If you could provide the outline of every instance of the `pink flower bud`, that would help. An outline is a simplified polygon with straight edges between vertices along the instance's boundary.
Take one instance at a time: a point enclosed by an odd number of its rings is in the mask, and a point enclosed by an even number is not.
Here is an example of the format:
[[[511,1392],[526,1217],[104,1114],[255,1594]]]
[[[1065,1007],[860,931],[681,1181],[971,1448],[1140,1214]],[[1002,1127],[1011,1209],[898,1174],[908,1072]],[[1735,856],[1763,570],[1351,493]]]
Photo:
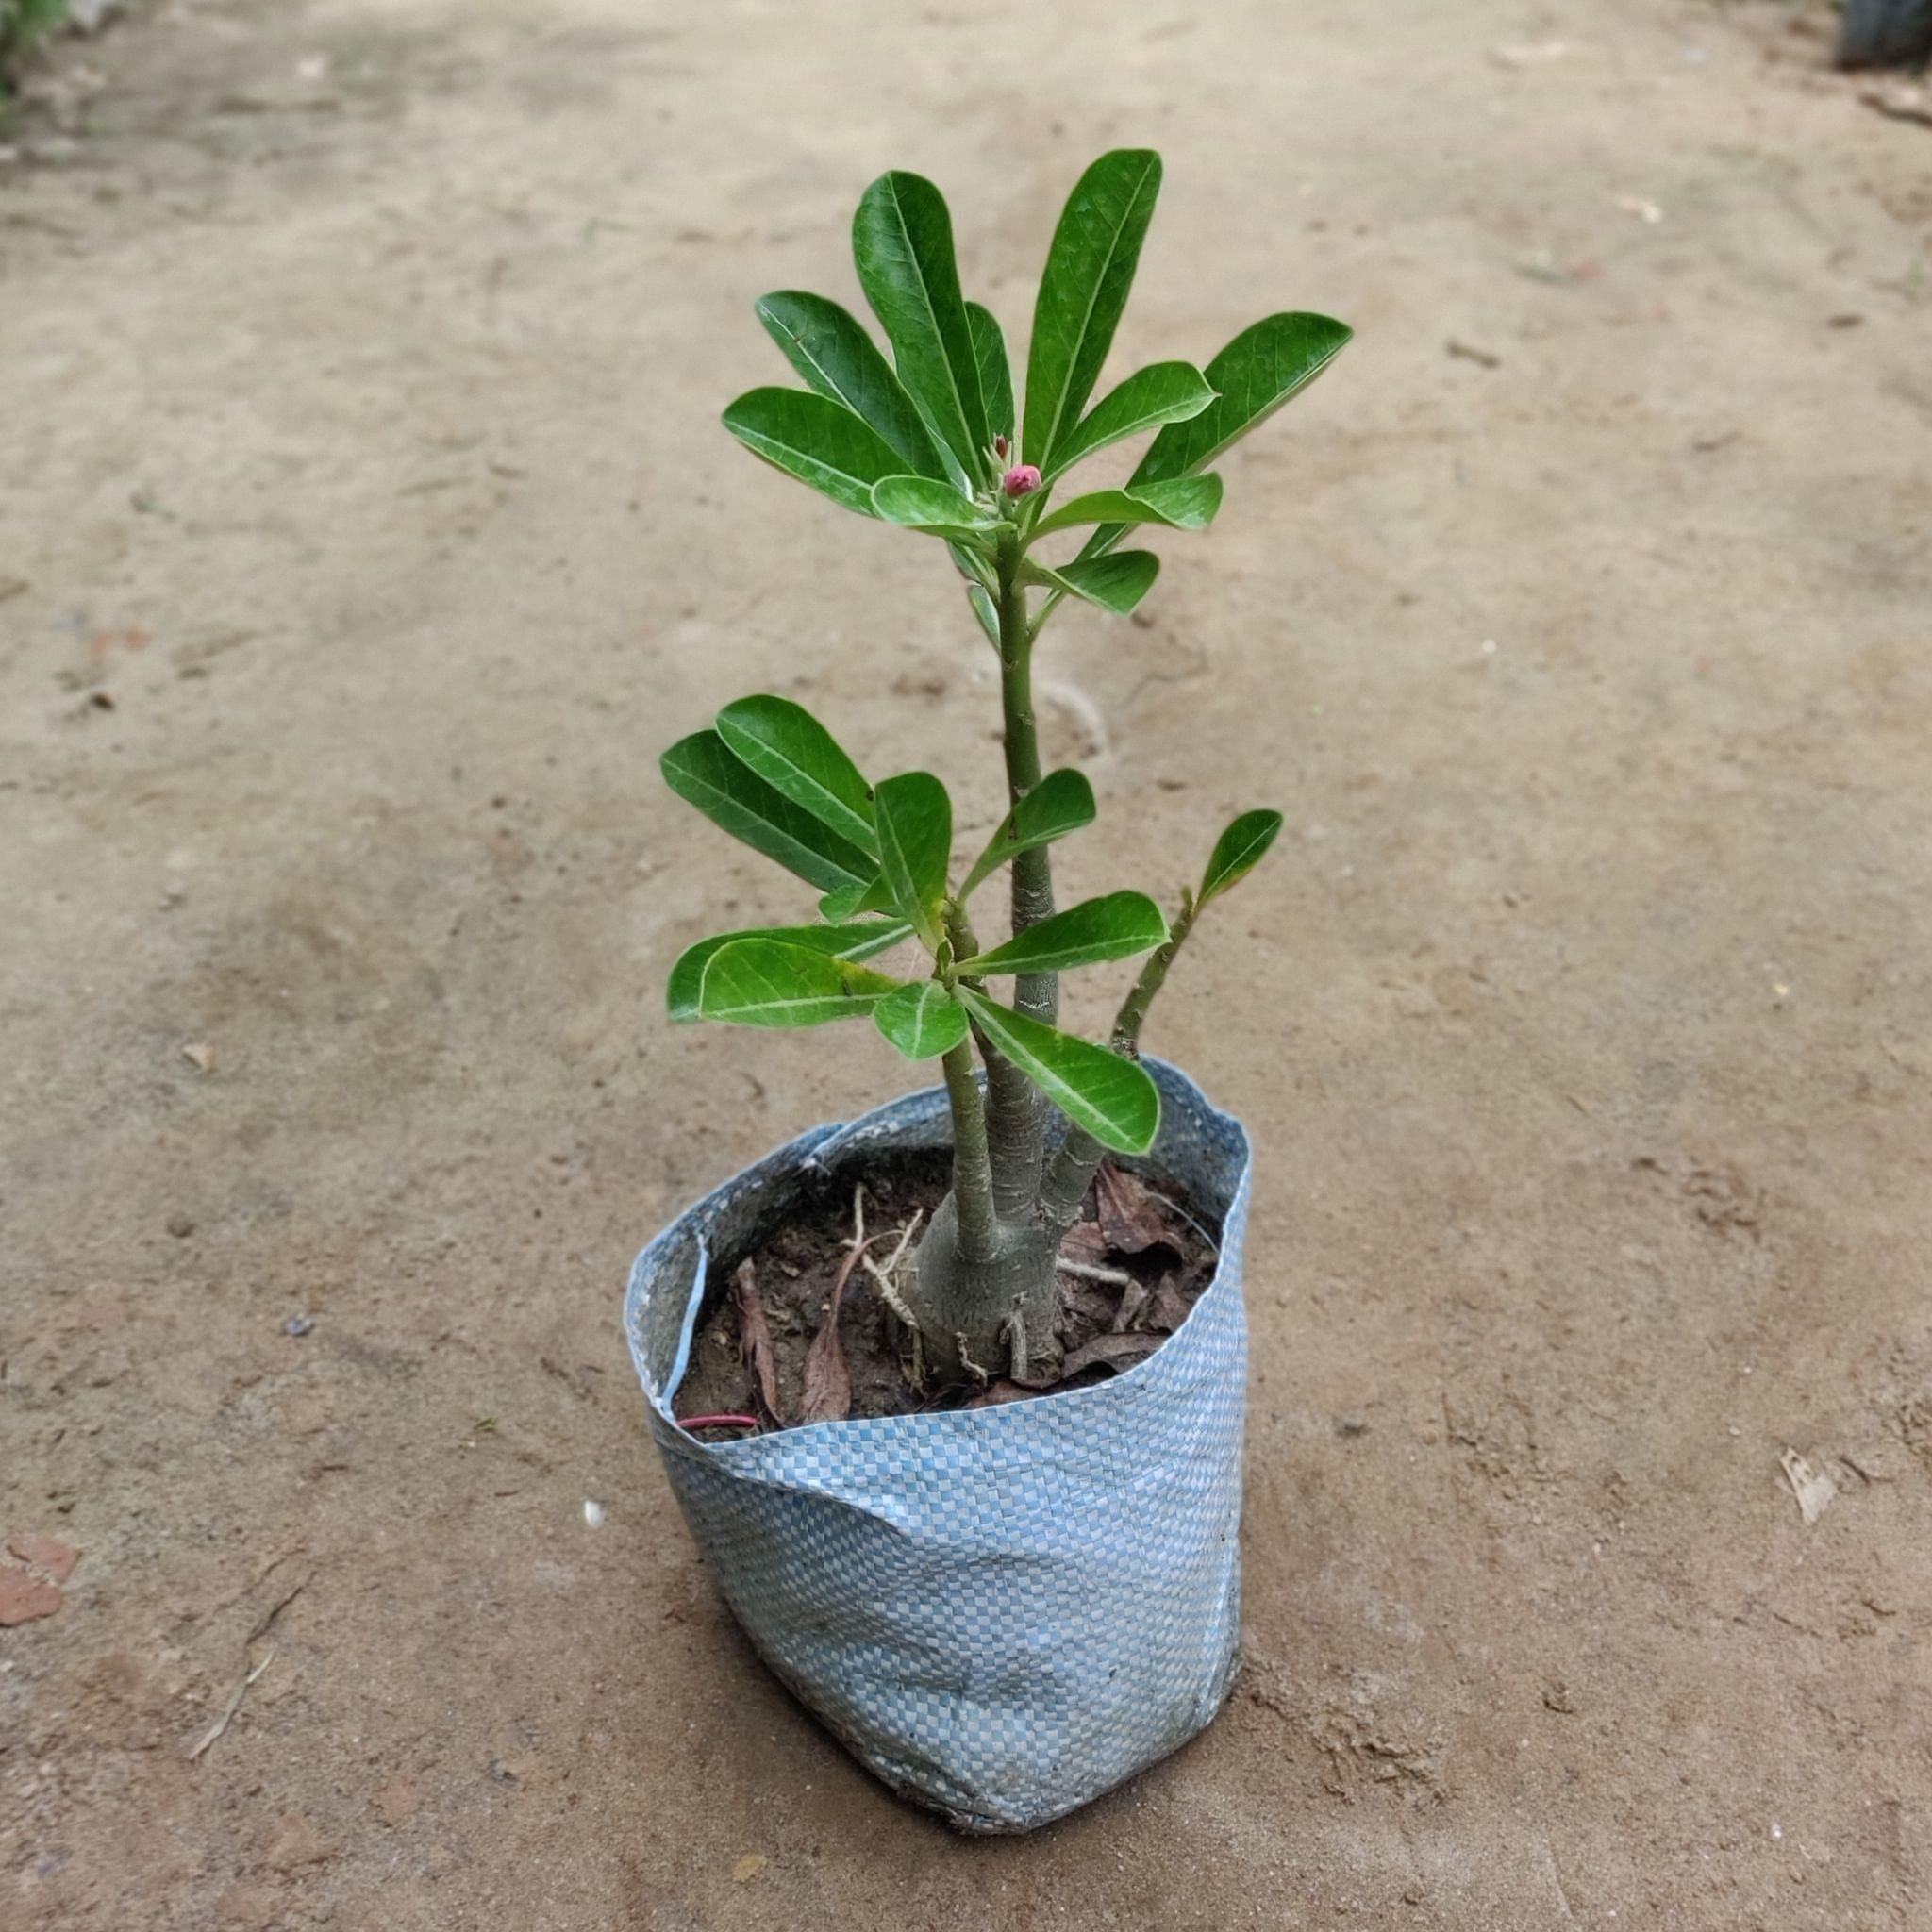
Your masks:
[[[1003,434],[997,434],[992,441],[995,454],[1003,459],[1008,452],[1008,442],[1007,437]]]
[[[1004,477],[1002,486],[1006,494],[1012,497],[1023,497],[1039,490],[1041,483],[1041,472],[1035,465],[1022,464],[1009,470]]]

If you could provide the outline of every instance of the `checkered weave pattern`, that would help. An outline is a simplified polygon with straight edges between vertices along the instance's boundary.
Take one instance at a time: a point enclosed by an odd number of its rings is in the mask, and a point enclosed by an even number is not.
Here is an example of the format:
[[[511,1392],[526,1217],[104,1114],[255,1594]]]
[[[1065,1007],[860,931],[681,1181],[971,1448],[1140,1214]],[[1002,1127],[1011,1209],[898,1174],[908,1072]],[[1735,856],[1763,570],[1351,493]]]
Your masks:
[[[1223,1222],[1218,1273],[1180,1330],[1144,1362],[1101,1386],[994,1407],[816,1424],[718,1444],[700,1443],[678,1427],[670,1409],[707,1297],[709,1257],[743,1249],[783,1218],[805,1174],[843,1165],[864,1148],[943,1146],[951,1136],[943,1090],[910,1094],[847,1125],[808,1131],[689,1209],[641,1254],[630,1275],[625,1322],[658,1442],[687,1521],[736,1617],[773,1669],[869,1769],[893,1788],[974,1831],[1028,1830],[1075,1808],[1179,1746],[1212,1720],[1233,1681],[1239,1624],[1239,1518],[1246,1345],[1241,1274],[1250,1177],[1247,1136],[1175,1069],[1148,1060],[1163,1096],[1163,1127],[1150,1164]]]

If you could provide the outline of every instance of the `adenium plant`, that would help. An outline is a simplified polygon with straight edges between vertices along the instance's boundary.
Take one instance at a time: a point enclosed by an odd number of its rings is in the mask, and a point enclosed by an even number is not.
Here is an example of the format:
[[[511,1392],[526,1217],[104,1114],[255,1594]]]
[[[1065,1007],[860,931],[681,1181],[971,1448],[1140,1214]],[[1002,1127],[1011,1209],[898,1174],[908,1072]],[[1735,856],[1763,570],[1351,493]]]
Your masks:
[[[1203,368],[1168,360],[1138,370],[1089,407],[1127,296],[1162,175],[1152,151],[1107,153],[1081,176],[1058,224],[1036,300],[1022,414],[999,322],[962,294],[945,201],[921,175],[889,172],[865,191],[853,227],[858,278],[892,351],[890,363],[856,317],[824,296],[787,291],[762,298],[758,316],[807,387],[753,389],[724,410],[724,425],[754,453],[846,508],[944,543],[1000,667],[1008,811],[970,868],[953,873],[953,805],[939,776],[917,771],[870,781],[824,726],[797,703],[773,694],[741,698],[662,756],[666,782],[715,824],[819,891],[819,923],[717,935],[690,949],[674,965],[668,997],[673,1018],[790,1028],[865,1017],[907,1058],[941,1062],[954,1128],[952,1187],[902,1271],[894,1307],[918,1333],[927,1372],[943,1379],[1049,1378],[1058,1367],[1056,1254],[1106,1153],[1145,1154],[1159,1126],[1159,1095],[1137,1055],[1145,1013],[1201,913],[1260,860],[1282,824],[1274,810],[1246,811],[1226,828],[1171,924],[1144,892],[1122,890],[1057,910],[1050,848],[1095,819],[1093,788],[1076,769],[1042,772],[1032,694],[1032,659],[1044,627],[1068,596],[1124,616],[1154,585],[1159,559],[1122,541],[1137,527],[1199,531],[1216,515],[1224,486],[1208,465],[1316,376],[1350,338],[1346,326],[1315,313],[1274,313],[1241,333]],[[1145,956],[1106,1044],[1058,1027],[1060,973]],[[1124,485],[1076,491],[1071,473],[1101,450],[1157,431]],[[1010,936],[985,945],[974,924],[980,892],[1003,873],[1009,883]],[[923,957],[916,974],[883,970],[883,958],[913,941]]]

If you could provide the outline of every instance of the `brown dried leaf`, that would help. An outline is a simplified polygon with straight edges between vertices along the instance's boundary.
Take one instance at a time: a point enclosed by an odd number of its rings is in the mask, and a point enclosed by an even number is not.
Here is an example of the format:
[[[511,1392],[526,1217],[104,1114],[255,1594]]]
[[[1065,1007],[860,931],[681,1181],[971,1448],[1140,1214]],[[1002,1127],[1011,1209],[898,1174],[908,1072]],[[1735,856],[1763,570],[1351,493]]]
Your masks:
[[[740,1320],[741,1357],[753,1374],[758,1395],[770,1419],[781,1424],[773,1341],[758,1287],[752,1259],[742,1261],[734,1279]]]
[[[852,1245],[836,1276],[824,1319],[810,1344],[804,1368],[800,1424],[845,1418],[850,1412],[852,1394],[851,1374],[837,1330],[846,1285],[869,1241]]]
[[[1066,1357],[1062,1366],[1062,1377],[1069,1379],[1092,1366],[1103,1365],[1119,1372],[1131,1367],[1144,1359],[1159,1346],[1162,1337],[1152,1334],[1109,1334],[1095,1337],[1093,1341]]]
[[[1136,1175],[1107,1161],[1095,1174],[1094,1191],[1098,1224],[1109,1249],[1119,1254],[1137,1254],[1158,1244],[1175,1246],[1167,1231],[1159,1205],[1160,1199]]]
[[[1191,1304],[1171,1279],[1161,1283],[1155,1292],[1145,1319],[1145,1325],[1151,1329],[1171,1334],[1179,1328],[1191,1311]]]
[[[1064,1258],[1091,1265],[1105,1262],[1108,1252],[1106,1238],[1096,1222],[1082,1221],[1068,1229],[1062,1239],[1060,1252]]]
[[[1143,1282],[1135,1279],[1122,1290],[1118,1307],[1109,1325],[1112,1332],[1119,1334],[1133,1330],[1140,1322],[1150,1296],[1149,1287]]]
[[[1085,1340],[1091,1333],[1111,1326],[1121,1293],[1114,1287],[1062,1274],[1058,1281],[1059,1320],[1057,1324],[1064,1341]]]
[[[968,1408],[985,1408],[1028,1398],[1038,1391],[1008,1379],[1002,1378],[994,1381],[964,1405]]]

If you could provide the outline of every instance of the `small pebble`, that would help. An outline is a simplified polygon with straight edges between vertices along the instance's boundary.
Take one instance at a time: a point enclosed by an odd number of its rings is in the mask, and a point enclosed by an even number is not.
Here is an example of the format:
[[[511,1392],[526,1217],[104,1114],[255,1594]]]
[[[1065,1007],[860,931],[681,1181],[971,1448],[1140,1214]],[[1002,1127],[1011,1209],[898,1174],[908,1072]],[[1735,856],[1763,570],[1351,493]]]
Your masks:
[[[594,1500],[586,1499],[583,1504],[583,1515],[586,1524],[594,1529],[602,1526],[605,1520],[605,1512],[602,1505]]]
[[[313,1319],[302,1314],[293,1314],[287,1318],[282,1325],[282,1333],[291,1338],[299,1339],[309,1334],[314,1326]]]
[[[193,1233],[195,1224],[192,1218],[185,1213],[177,1212],[169,1217],[166,1224],[167,1233],[177,1239],[185,1239]]]

